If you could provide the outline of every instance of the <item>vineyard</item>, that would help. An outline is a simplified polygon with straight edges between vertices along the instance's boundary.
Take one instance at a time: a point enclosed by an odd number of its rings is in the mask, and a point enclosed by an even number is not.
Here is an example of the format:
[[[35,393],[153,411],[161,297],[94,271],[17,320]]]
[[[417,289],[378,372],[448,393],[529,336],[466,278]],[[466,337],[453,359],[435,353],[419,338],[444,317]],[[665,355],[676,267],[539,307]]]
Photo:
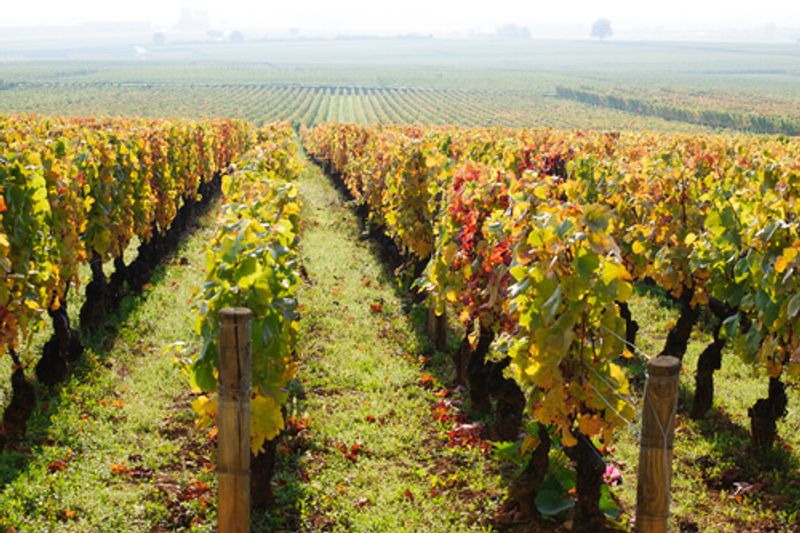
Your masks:
[[[602,109],[554,98],[550,95],[511,91],[503,91],[326,85],[270,85],[249,83],[233,84],[118,83],[104,82],[30,82],[19,84],[3,92],[5,110],[45,113],[71,113],[79,116],[99,112],[109,115],[135,115],[159,117],[184,116],[207,118],[221,114],[248,120],[255,123],[285,121],[308,126],[331,121],[361,124],[453,124],[514,127],[549,126],[565,128],[580,127],[599,129],[608,128],[682,130],[702,129],[687,124],[673,125],[669,121],[650,117],[642,118],[619,111]]]
[[[647,363],[661,355],[682,361],[676,427],[660,429],[675,436],[671,526],[681,530],[793,530],[800,527],[797,387],[800,374],[800,143],[795,137],[635,131],[637,117],[622,132],[599,132],[607,115],[597,114],[597,130],[484,128],[474,126],[525,125],[527,115],[565,116],[572,103],[472,90],[196,85],[191,99],[176,86],[89,85],[79,92],[112,99],[75,106],[130,105],[109,112],[133,113],[155,92],[187,115],[222,114],[252,119],[261,127],[236,119],[93,119],[20,115],[0,116],[0,265],[5,269],[0,292],[0,528],[7,530],[213,530],[217,519],[216,480],[222,411],[220,311],[233,307],[252,311],[252,394],[248,394],[254,530],[627,530],[635,525],[637,462]],[[51,95],[59,105],[58,86],[45,84],[1,89]],[[568,119],[553,118],[546,126],[572,127]],[[167,103],[164,114],[184,114]]]
[[[589,531],[602,528],[601,489],[605,465],[601,457],[615,444],[615,433],[636,419],[627,367],[646,354],[637,347],[639,325],[628,306],[636,284],[655,288],[677,305],[679,312],[659,354],[684,358],[692,331],[703,316],[714,337],[697,359],[691,419],[706,418],[714,402],[714,376],[726,345],[769,383],[768,394],[746,410],[750,420],[750,445],[756,454],[770,450],[776,438],[776,424],[787,413],[787,387],[797,375],[800,345],[796,328],[800,302],[795,272],[800,256],[797,219],[798,143],[772,139],[614,134],[402,128],[365,129],[330,124],[305,134],[310,153],[340,177],[353,197],[386,232],[421,275],[418,283],[438,317],[457,316],[465,338],[454,356],[457,383],[467,384],[474,409],[494,412],[490,435],[504,441],[526,431],[520,450],[531,455],[513,493],[521,509],[526,509],[548,474],[548,451],[556,443],[575,464],[577,497],[573,525]]]
[[[721,128],[746,131],[756,133],[796,135],[800,132],[800,118],[792,101],[773,98],[769,100],[741,95],[728,95],[723,98],[719,94],[711,98],[703,94],[689,95],[678,93],[669,93],[648,97],[605,94],[586,90],[557,87],[555,92],[559,98],[581,102],[596,106],[627,111],[635,114],[656,117],[714,128]],[[725,103],[725,107],[718,107],[721,99]]]

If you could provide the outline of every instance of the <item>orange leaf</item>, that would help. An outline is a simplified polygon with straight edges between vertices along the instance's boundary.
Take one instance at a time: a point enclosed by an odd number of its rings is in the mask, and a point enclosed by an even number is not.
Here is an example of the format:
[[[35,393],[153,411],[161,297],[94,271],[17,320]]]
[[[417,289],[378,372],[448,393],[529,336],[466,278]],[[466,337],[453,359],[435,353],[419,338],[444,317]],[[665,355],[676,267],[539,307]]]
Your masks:
[[[114,475],[121,475],[126,474],[130,472],[130,468],[123,462],[121,463],[115,463],[111,465],[111,473]]]

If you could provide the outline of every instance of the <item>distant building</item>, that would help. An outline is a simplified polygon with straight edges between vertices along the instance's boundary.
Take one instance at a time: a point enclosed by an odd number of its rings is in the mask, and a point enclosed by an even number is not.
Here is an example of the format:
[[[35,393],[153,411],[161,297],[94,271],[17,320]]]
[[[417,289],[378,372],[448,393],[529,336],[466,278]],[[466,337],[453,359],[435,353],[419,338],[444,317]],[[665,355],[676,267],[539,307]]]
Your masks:
[[[181,8],[180,17],[174,29],[179,32],[198,32],[206,34],[211,28],[209,15],[207,9],[195,9],[191,7],[185,6]]]

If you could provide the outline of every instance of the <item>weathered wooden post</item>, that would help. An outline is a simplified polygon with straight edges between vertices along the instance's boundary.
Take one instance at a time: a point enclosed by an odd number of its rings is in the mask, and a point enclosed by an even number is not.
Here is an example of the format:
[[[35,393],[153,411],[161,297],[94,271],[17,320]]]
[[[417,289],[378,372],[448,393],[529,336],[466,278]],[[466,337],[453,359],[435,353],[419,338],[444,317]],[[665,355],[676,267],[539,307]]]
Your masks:
[[[219,493],[218,498],[218,530],[222,533],[250,533],[250,408],[252,365],[251,346],[251,310],[244,308],[225,308],[220,313],[219,363],[218,450]]]
[[[446,351],[447,339],[447,325],[446,312],[442,313],[442,315],[437,315],[435,309],[435,305],[429,305],[428,310],[427,325],[426,327],[428,335],[437,350],[442,351]]]
[[[681,365],[680,359],[670,356],[660,356],[648,361],[642,413],[642,427],[638,473],[637,500],[635,530],[641,533],[659,533],[668,531],[672,453],[675,415],[677,406],[679,376]]]

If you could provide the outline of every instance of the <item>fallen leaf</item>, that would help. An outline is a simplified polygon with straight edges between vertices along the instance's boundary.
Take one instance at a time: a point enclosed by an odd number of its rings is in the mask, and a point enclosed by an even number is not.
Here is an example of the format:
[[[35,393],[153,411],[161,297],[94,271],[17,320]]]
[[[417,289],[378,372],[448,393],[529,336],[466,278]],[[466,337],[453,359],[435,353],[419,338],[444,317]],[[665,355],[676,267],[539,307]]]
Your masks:
[[[751,484],[747,482],[739,481],[741,482],[734,482],[733,485],[734,489],[733,496],[738,497],[743,496],[752,492],[756,492],[762,488],[763,484],[758,482]]]
[[[48,466],[48,472],[53,473],[62,471],[66,470],[67,466],[66,462],[62,460],[53,460]]]
[[[433,389],[436,383],[436,378],[429,374],[422,374],[418,380],[418,384],[424,388],[429,389]]]
[[[354,505],[355,509],[359,509],[373,505],[372,504],[372,502],[367,498],[360,498]]]
[[[127,474],[130,470],[126,463],[122,462],[123,463],[115,463],[111,465],[111,473],[114,475],[120,475]]]

